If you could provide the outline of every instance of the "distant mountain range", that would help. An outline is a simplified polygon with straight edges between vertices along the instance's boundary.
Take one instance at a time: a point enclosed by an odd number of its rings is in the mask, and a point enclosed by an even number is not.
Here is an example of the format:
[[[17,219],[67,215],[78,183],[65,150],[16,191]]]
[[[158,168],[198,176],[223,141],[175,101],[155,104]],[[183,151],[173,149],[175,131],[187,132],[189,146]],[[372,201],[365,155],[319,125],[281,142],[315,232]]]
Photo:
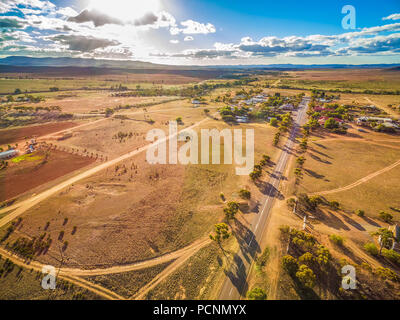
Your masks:
[[[181,66],[156,64],[148,62],[121,60],[89,59],[65,57],[53,58],[37,58],[22,56],[10,56],[0,60],[0,65],[6,66],[35,67],[72,67],[95,68],[130,69],[176,70],[185,70],[226,69],[239,71],[257,69],[270,70],[311,69],[323,69],[376,68],[390,68],[393,70],[399,70],[400,64],[366,64],[360,65],[338,64],[313,65],[295,64],[281,64],[259,65],[221,65],[199,66]]]

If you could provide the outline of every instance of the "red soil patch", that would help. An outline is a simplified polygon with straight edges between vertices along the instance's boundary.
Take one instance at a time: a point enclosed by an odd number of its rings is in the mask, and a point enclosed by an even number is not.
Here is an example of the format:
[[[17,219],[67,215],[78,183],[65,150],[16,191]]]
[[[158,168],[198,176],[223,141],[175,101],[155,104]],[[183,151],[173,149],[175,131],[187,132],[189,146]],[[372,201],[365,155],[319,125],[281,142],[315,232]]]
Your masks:
[[[19,128],[0,130],[0,145],[14,143],[22,140],[31,138],[34,136],[39,136],[46,135],[51,133],[60,131],[62,130],[71,128],[77,125],[76,123],[72,122],[56,122],[54,123],[50,123],[39,125],[30,126]]]
[[[78,169],[86,166],[94,162],[94,159],[86,158],[64,152],[52,150],[50,151],[46,162],[44,161],[45,157],[45,151],[39,151],[33,155],[36,156],[42,156],[42,160],[28,161],[22,161],[18,163],[13,163],[9,160],[9,167],[6,169],[0,172],[0,201],[8,200],[41,185]]]

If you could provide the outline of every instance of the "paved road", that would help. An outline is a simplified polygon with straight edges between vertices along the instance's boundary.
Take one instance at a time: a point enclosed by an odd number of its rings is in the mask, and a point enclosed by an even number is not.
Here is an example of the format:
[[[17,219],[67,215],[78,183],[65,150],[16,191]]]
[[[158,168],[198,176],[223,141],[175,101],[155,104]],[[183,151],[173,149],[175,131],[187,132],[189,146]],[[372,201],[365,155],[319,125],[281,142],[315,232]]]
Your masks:
[[[241,296],[246,294],[247,290],[247,276],[251,265],[256,254],[261,252],[259,245],[261,239],[267,228],[267,219],[273,205],[275,198],[280,196],[278,191],[281,178],[285,169],[292,150],[299,127],[305,123],[307,107],[310,98],[304,97],[300,105],[294,120],[294,124],[288,140],[281,153],[280,157],[268,183],[265,184],[265,197],[260,205],[261,209],[248,230],[245,226],[241,226],[241,231],[236,234],[240,245],[239,251],[234,257],[231,268],[226,275],[227,276],[222,288],[220,295],[220,299],[225,300],[239,300]]]

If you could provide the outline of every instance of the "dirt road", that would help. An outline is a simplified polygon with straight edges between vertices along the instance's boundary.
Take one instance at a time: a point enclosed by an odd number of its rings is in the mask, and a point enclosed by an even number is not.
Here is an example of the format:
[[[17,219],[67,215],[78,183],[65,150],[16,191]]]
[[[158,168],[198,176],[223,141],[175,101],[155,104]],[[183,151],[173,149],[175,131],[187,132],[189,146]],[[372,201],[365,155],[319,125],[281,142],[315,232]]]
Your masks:
[[[189,127],[183,129],[177,133],[171,135],[133,151],[109,161],[103,163],[66,180],[55,186],[54,186],[47,190],[26,200],[6,208],[0,210],[0,215],[14,209],[14,211],[6,215],[4,218],[0,219],[0,227],[4,226],[37,204],[67,187],[81,180],[91,176],[118,163],[137,155],[160,143],[167,141],[188,129],[192,129],[209,120],[209,118],[205,118]]]

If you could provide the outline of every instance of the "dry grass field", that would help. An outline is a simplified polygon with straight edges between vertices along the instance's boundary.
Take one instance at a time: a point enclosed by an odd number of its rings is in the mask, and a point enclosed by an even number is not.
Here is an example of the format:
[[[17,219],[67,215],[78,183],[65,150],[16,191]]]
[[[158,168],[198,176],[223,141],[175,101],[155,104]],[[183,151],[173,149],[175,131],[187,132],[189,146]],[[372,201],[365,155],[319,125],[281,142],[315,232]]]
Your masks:
[[[259,210],[267,191],[267,183],[287,138],[284,133],[278,146],[273,148],[273,139],[278,129],[263,122],[230,125],[214,117],[218,108],[227,105],[211,101],[227,92],[235,93],[240,87],[216,89],[204,97],[207,103],[195,109],[189,98],[166,97],[118,98],[103,90],[78,90],[85,80],[88,87],[106,87],[118,81],[134,88],[140,79],[142,87],[160,81],[172,86],[201,79],[188,77],[172,79],[170,75],[148,78],[143,74],[126,79],[109,75],[77,79],[75,84],[65,79],[39,79],[31,84],[36,89],[48,87],[51,82],[71,91],[45,92],[46,101],[31,106],[60,106],[64,112],[76,114],[104,112],[105,108],[114,108],[120,105],[151,105],[118,110],[107,119],[101,114],[96,120],[50,123],[0,131],[0,144],[21,143],[32,136],[43,136],[38,140],[52,147],[45,161],[46,153],[36,153],[19,161],[9,161],[9,167],[0,173],[0,201],[16,197],[22,202],[30,196],[68,179],[78,172],[99,166],[149,144],[145,135],[152,129],[162,129],[168,137],[168,122],[181,117],[180,130],[198,123],[194,129],[200,137],[200,129],[255,129],[255,164],[259,162],[264,154],[271,156],[271,162],[263,168],[263,183],[253,183],[248,176],[236,176],[234,164],[208,165],[148,164],[145,151],[107,167],[60,190],[24,212],[14,232],[2,243],[12,245],[19,239],[40,239],[43,235],[52,241],[49,249],[34,255],[34,260],[47,264],[72,268],[91,269],[122,266],[158,257],[185,247],[200,239],[207,239],[215,224],[224,221],[223,209],[230,200],[248,204],[241,207],[236,220],[229,222],[233,236],[220,247],[213,243],[203,247],[182,263],[179,259],[134,271],[85,277],[90,282],[108,289],[125,298],[133,298],[155,278],[160,277],[159,282],[142,296],[147,299],[216,299],[234,256]],[[374,267],[387,264],[368,255],[362,248],[365,242],[376,240],[370,234],[386,224],[376,218],[379,211],[384,210],[394,215],[394,220],[399,221],[400,213],[390,208],[399,208],[398,187],[400,165],[342,192],[341,189],[385,168],[400,160],[400,140],[398,136],[366,130],[362,133],[352,123],[346,135],[329,134],[319,129],[310,136],[302,180],[295,186],[293,174],[297,152],[292,156],[268,221],[268,230],[259,246],[258,258],[264,252],[265,265],[253,264],[247,288],[261,287],[266,291],[268,299],[307,298],[281,269],[281,258],[287,249],[287,243],[282,240],[279,227],[286,224],[301,230],[303,221],[289,209],[285,201],[294,194],[337,190],[323,198],[340,201],[340,211],[321,206],[313,215],[315,219],[309,221],[309,231],[332,252],[337,267],[344,258],[357,266],[364,262]],[[281,78],[277,75],[261,76],[258,82],[243,87],[247,90],[268,83],[271,87],[262,89],[266,93],[292,96],[309,91],[277,88],[287,80],[305,87],[362,89],[373,82],[375,89],[386,89],[390,80],[397,89],[397,76],[389,72],[365,70],[313,70],[309,71],[287,71]],[[375,104],[395,117],[395,112],[386,106],[400,103],[396,95],[341,94],[339,103]],[[321,299],[344,298],[321,283],[314,292]],[[333,233],[345,238],[345,248],[337,248],[328,238]],[[242,188],[251,191],[251,199],[245,202],[238,193]],[[60,141],[60,135],[48,135],[67,128],[71,135]],[[362,218],[353,214],[356,209],[365,209],[366,217]],[[0,228],[0,239],[7,233],[8,224]],[[72,293],[61,293],[58,297],[68,299]],[[380,297],[386,288],[377,284]],[[30,89],[28,79],[19,83]],[[17,290],[23,297],[28,291],[22,288]],[[10,88],[16,85],[9,79],[5,83]],[[13,297],[14,293],[6,291],[5,297]],[[221,160],[224,156],[224,145],[221,145]],[[366,288],[376,284],[371,279]],[[25,275],[26,283],[30,283],[30,277]],[[363,281],[370,276],[362,273]],[[47,298],[38,294],[37,299]],[[2,218],[10,212],[2,212]],[[203,109],[209,109],[209,116]]]
[[[400,208],[400,198],[398,195],[400,189],[399,185],[400,167],[398,166],[364,183],[357,186],[352,189],[327,195],[327,199],[333,199],[340,202],[344,209],[347,211],[353,212],[358,209],[364,210],[368,216],[377,217],[380,211],[384,211],[393,215],[395,221],[400,221],[400,212],[392,209],[393,208]]]
[[[304,177],[298,189],[300,193],[314,193],[343,187],[356,181],[370,174],[394,163],[400,159],[400,149],[396,148],[387,147],[382,142],[382,145],[371,144],[367,141],[357,140],[358,141],[342,139],[337,140],[323,140],[314,141],[310,144],[310,148],[306,155],[306,162],[304,166]]]
[[[49,98],[44,102],[32,104],[25,104],[23,105],[34,107],[44,107],[59,106],[63,112],[70,113],[104,112],[106,108],[114,108],[120,105],[122,106],[129,105],[137,105],[155,103],[162,101],[176,99],[176,97],[112,97],[109,91],[80,91],[78,92],[71,92],[70,94],[60,93],[53,97]]]
[[[149,165],[146,161],[143,153],[69,187],[60,193],[44,201],[23,215],[24,223],[20,231],[34,237],[42,232],[46,221],[50,222],[47,232],[53,239],[57,239],[60,232],[64,231],[63,241],[69,242],[66,252],[68,258],[67,265],[88,268],[124,264],[156,256],[180,248],[206,235],[211,231],[214,224],[222,220],[224,204],[219,196],[222,191],[228,201],[238,199],[238,190],[247,187],[254,195],[255,200],[264,192],[250,183],[247,176],[236,176],[233,165]],[[139,121],[109,119],[95,125],[94,129],[87,125],[84,132],[77,131],[76,136],[64,142],[75,146],[78,139],[89,146],[95,142],[110,146],[109,157],[115,153],[122,154],[149,142],[143,141],[143,134],[155,126]],[[263,154],[269,154],[274,162],[278,155],[278,148],[272,148],[272,140],[276,129],[264,124],[245,124],[233,128],[255,128],[255,159],[257,163]],[[182,109],[168,112],[153,114],[156,123],[170,120],[181,114],[186,127],[205,117],[200,109],[193,109],[182,103]],[[111,134],[130,129],[142,132],[142,135],[124,143],[110,139]],[[54,245],[47,254],[37,257],[41,262],[54,263],[59,251]],[[223,122],[210,119],[195,130],[215,128],[220,129],[228,127]],[[94,150],[103,150],[97,144]],[[68,223],[63,225],[64,218],[68,218]],[[17,235],[13,235],[9,241],[13,241]],[[77,231],[71,234],[75,226]],[[86,145],[79,145],[80,150]],[[257,206],[255,201],[251,207]]]

